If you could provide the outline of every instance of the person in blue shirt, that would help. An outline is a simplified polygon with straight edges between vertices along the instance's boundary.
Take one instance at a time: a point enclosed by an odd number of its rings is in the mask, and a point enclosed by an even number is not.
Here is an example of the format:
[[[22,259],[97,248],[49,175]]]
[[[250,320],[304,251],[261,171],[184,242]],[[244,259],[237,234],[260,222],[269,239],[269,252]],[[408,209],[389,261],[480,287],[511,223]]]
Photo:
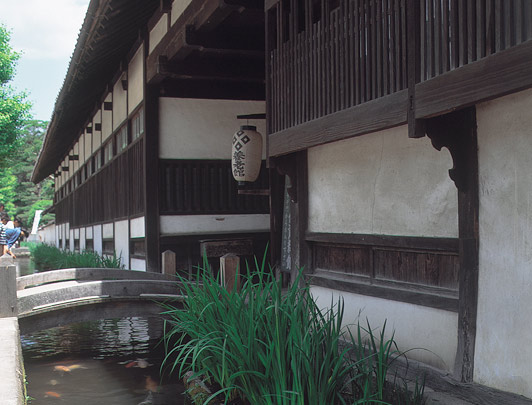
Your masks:
[[[13,258],[17,257],[12,253],[11,249],[13,246],[19,239],[21,235],[27,237],[27,231],[21,229],[22,223],[17,217],[13,221],[14,228],[6,228],[5,231],[7,249],[6,253],[10,254]]]

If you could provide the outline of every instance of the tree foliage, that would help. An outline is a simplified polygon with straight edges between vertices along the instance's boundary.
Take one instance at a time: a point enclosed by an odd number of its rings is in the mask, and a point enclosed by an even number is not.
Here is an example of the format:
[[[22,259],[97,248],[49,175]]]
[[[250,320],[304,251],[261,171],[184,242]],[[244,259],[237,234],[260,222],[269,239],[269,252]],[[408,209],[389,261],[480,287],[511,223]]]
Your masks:
[[[10,213],[14,214],[20,217],[25,225],[30,227],[36,210],[41,209],[45,209],[53,204],[54,183],[51,178],[46,179],[36,185],[31,182],[31,176],[33,168],[37,160],[43,141],[47,125],[47,121],[32,120],[34,121],[27,121],[21,131],[19,142],[20,147],[14,150],[10,158],[11,163],[10,168],[0,169],[0,172],[3,178],[9,174],[14,178],[14,182],[11,182],[11,194],[4,194],[0,192],[0,196],[6,203],[6,210]],[[42,218],[43,222],[53,218],[49,215]]]
[[[13,51],[10,45],[10,33],[5,26],[0,24],[0,166],[4,167],[9,164],[9,158],[13,151],[17,149],[20,139],[21,129],[30,115],[31,104],[27,101],[25,92],[18,93],[8,84],[14,77],[17,62],[20,56],[17,52]]]

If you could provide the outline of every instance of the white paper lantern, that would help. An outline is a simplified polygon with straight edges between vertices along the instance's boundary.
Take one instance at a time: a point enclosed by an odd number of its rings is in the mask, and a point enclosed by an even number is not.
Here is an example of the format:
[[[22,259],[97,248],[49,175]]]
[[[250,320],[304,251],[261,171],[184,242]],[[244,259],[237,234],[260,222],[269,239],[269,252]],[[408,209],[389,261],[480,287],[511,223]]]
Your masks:
[[[252,182],[258,179],[260,171],[262,159],[262,137],[260,133],[256,131],[256,126],[244,125],[234,134],[232,142],[232,173],[236,181],[241,182]]]

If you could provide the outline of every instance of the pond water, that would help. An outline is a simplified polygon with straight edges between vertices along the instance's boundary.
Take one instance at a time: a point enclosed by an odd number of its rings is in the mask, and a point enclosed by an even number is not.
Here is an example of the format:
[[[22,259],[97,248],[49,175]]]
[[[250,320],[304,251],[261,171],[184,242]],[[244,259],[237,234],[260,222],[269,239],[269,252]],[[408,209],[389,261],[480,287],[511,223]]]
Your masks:
[[[33,398],[30,404],[41,404],[120,405],[185,404],[184,386],[175,376],[160,378],[160,367],[164,354],[164,347],[160,344],[164,322],[158,318],[129,317],[120,319],[110,319],[80,323],[50,329],[31,334],[21,336],[24,360],[28,385],[28,395]]]

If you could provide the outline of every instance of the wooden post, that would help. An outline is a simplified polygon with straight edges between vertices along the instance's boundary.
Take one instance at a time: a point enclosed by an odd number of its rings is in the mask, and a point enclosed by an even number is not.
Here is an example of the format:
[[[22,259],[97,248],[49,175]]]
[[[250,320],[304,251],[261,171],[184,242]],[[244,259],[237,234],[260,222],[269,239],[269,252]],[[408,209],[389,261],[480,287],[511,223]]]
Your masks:
[[[11,317],[17,316],[17,297],[16,274],[16,266],[12,265],[5,265],[3,257],[0,261],[0,318]]]
[[[224,287],[231,293],[235,287],[238,292],[240,289],[239,268],[240,266],[240,257],[236,255],[230,253],[224,255],[220,257],[220,262],[221,282]]]
[[[162,273],[165,274],[174,276],[176,272],[176,255],[173,251],[169,250],[166,250],[166,251],[162,253]]]

